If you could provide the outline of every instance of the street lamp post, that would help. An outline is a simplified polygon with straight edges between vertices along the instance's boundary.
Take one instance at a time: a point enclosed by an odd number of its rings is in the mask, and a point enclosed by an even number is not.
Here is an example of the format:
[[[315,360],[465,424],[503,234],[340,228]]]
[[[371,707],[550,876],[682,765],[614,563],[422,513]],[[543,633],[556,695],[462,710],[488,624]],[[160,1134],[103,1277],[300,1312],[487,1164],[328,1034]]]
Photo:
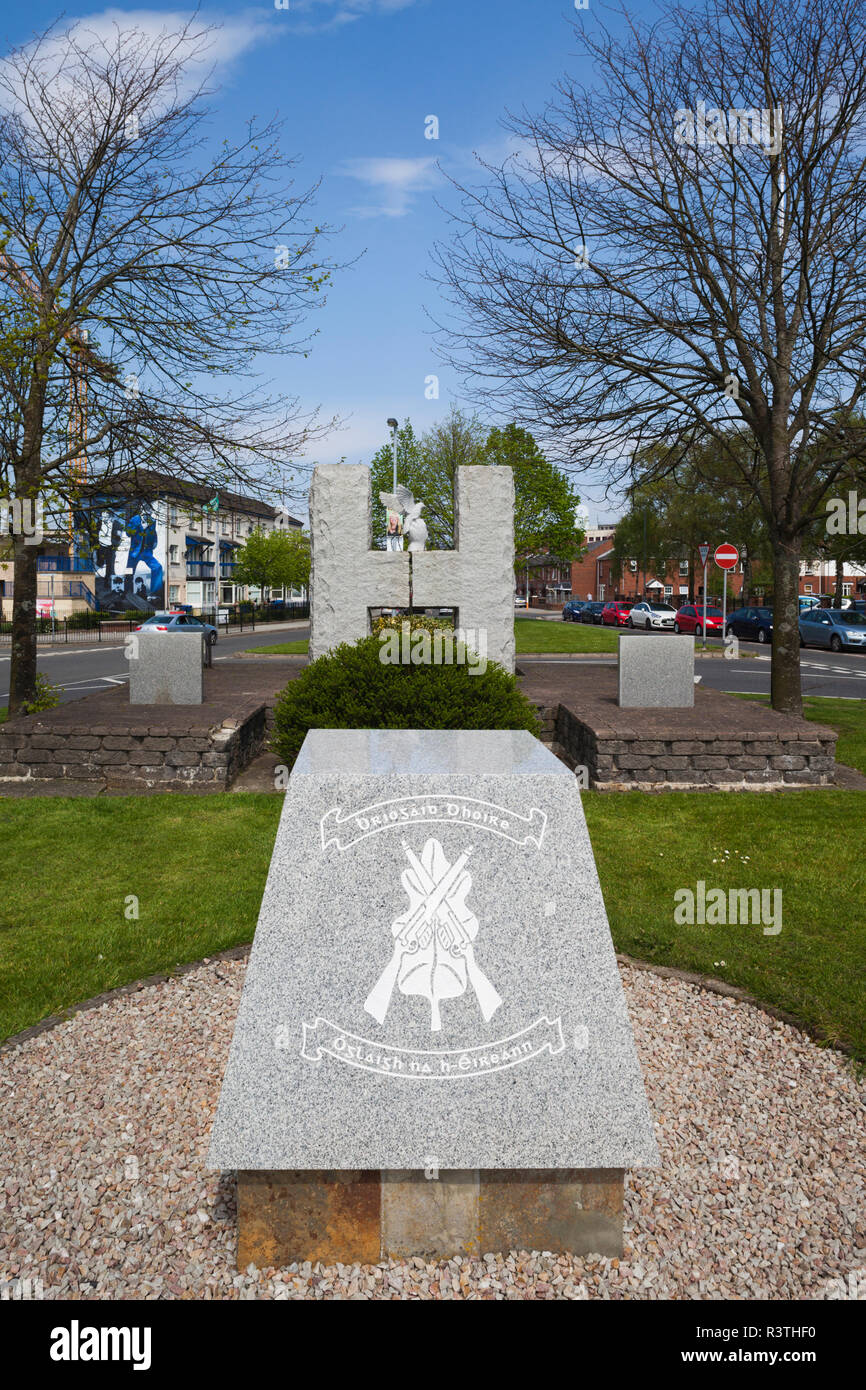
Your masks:
[[[393,491],[396,492],[397,484],[397,439],[398,421],[393,418],[389,418],[386,423],[391,430],[392,436],[393,476]]]

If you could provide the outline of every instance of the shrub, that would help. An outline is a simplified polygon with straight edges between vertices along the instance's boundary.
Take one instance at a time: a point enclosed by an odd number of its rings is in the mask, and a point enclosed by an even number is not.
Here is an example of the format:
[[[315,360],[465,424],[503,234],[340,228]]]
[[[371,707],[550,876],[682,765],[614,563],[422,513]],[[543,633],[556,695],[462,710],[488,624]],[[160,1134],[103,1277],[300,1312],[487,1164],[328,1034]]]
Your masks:
[[[432,632],[439,630],[453,629],[454,625],[452,619],[435,618],[420,614],[398,614],[378,617],[371,624],[372,634],[378,637],[381,632],[385,630],[395,629],[401,632],[403,623],[408,623],[410,632],[421,630]]]
[[[482,674],[467,665],[391,665],[380,661],[380,640],[373,635],[352,645],[344,644],[312,663],[297,679],[289,683],[278,697],[271,748],[289,768],[293,764],[308,730],[317,728],[488,729],[525,729],[539,737],[541,727],[534,707],[518,688],[514,677],[491,661]]]
[[[24,716],[55,708],[60,704],[61,688],[51,683],[39,672],[36,676],[34,698],[30,701],[22,702],[20,713]]]

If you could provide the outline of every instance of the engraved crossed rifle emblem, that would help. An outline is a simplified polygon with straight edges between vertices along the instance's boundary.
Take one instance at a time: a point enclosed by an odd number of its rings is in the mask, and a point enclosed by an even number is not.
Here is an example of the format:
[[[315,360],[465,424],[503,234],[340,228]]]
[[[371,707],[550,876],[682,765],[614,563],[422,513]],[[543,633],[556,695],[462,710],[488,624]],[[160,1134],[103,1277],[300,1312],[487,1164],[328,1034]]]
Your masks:
[[[404,839],[403,848],[410,865],[402,871],[401,882],[409,898],[409,907],[390,925],[394,941],[393,953],[363,1006],[381,1025],[388,1013],[395,985],[403,995],[422,995],[430,1000],[432,1032],[441,1031],[440,1001],[460,997],[471,983],[484,1020],[488,1022],[503,1001],[475,960],[473,944],[480,926],[465,900],[473,881],[465,868],[473,851],[471,845],[450,865],[439,841],[430,837],[418,857]]]

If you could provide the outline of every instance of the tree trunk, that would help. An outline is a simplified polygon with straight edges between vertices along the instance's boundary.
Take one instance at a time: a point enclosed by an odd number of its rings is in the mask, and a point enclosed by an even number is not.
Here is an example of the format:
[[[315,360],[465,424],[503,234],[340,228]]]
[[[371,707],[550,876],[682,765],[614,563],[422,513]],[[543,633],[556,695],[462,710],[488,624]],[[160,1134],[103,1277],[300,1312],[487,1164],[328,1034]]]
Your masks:
[[[832,606],[837,609],[842,609],[843,591],[844,565],[844,558],[841,558],[837,555],[835,563],[835,590],[833,604]]]
[[[799,569],[800,557],[798,540],[773,537],[774,579],[774,602],[771,680],[771,705],[776,711],[802,716],[802,701],[800,671],[799,614]]]
[[[8,707],[10,717],[18,713],[23,702],[31,700],[35,696],[37,665],[36,613],[38,546],[27,544],[24,536],[16,535],[14,539],[14,582],[9,702]]]

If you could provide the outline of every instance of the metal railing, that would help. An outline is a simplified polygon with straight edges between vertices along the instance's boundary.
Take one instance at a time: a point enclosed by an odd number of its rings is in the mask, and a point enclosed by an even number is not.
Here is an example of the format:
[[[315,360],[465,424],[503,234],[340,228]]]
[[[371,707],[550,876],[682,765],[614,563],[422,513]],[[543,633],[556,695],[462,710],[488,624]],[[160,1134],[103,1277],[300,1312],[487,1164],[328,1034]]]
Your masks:
[[[127,635],[137,629],[152,614],[114,615],[89,609],[65,618],[40,617],[36,621],[37,643],[42,644],[118,643],[124,641]],[[220,605],[218,609],[191,609],[191,615],[225,633],[251,631],[270,624],[309,618],[309,601],[298,601],[267,605]],[[12,621],[0,621],[0,646],[11,644],[12,638]]]

